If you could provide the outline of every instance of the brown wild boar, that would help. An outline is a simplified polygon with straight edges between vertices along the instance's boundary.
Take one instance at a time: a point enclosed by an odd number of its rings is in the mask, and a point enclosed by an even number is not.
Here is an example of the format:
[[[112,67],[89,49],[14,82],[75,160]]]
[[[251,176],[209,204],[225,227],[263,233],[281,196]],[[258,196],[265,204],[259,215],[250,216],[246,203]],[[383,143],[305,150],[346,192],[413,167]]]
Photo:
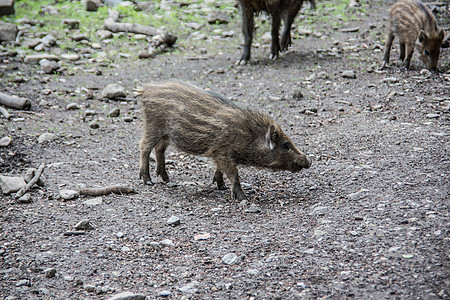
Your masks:
[[[251,49],[254,27],[254,14],[264,11],[270,14],[272,18],[272,27],[271,34],[272,38],[270,58],[275,59],[278,57],[280,50],[282,51],[287,50],[288,46],[291,45],[291,35],[290,30],[295,17],[302,6],[304,0],[239,0],[242,13],[242,29],[244,37],[244,48],[243,53],[238,63],[246,64],[250,60],[251,54]],[[281,37],[281,45],[279,38],[279,30],[282,18],[283,18],[284,26]],[[313,0],[312,3],[315,8],[315,3]]]
[[[418,50],[421,59],[428,69],[435,71],[437,68],[440,50],[445,34],[444,30],[437,25],[435,17],[425,4],[417,0],[400,0],[391,6],[385,46],[383,67],[387,66],[389,62],[391,46],[396,35],[399,39],[400,53],[400,58],[405,68],[409,68],[411,59],[414,51],[414,46]]]
[[[244,165],[295,172],[310,167],[311,161],[298,149],[275,121],[265,114],[246,108],[242,108],[227,98],[217,93],[206,91],[191,85],[176,80],[163,83],[146,85],[142,94],[143,134],[140,144],[140,176],[146,184],[152,184],[151,178],[149,174],[149,154],[155,148],[156,164],[156,173],[162,177],[163,181],[168,182],[169,178],[165,166],[165,150],[171,144],[179,150],[190,154],[206,156],[212,158],[217,167],[213,179],[219,189],[225,189],[223,176],[224,172],[232,184],[232,197],[241,201],[246,198],[239,180],[237,165]]]

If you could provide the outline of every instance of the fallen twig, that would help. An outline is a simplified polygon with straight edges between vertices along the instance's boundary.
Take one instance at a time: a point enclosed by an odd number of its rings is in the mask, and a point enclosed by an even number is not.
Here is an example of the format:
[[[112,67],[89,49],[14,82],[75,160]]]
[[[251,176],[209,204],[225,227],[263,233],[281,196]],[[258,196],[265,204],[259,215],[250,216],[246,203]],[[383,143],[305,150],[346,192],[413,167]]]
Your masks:
[[[11,96],[3,93],[0,93],[0,104],[4,105],[5,106],[17,109],[29,109],[31,105],[31,103],[29,99]]]
[[[15,198],[17,199],[21,197],[30,190],[33,185],[37,183],[39,179],[42,174],[45,167],[45,164],[41,164],[37,170],[34,177],[27,183],[27,185],[22,188],[16,193]]]
[[[12,115],[10,114],[9,113],[5,108],[1,107],[0,108],[0,113],[7,119],[11,118]]]
[[[136,191],[133,186],[121,185],[115,185],[106,187],[98,188],[84,188],[79,190],[79,194],[82,195],[95,196],[108,195],[112,193],[117,194],[132,194],[136,193]]]

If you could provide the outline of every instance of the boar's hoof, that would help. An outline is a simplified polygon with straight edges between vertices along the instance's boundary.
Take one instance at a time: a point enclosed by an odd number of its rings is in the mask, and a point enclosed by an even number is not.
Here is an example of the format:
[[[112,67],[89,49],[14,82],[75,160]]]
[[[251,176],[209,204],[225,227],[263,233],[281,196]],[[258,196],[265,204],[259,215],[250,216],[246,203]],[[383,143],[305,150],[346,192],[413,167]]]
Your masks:
[[[242,190],[233,190],[233,197],[234,199],[239,201],[246,200],[247,198],[245,194]]]
[[[277,60],[279,58],[278,54],[271,54],[269,58],[272,60]]]
[[[247,65],[248,64],[248,60],[242,59],[241,59],[237,61],[236,64],[237,65]]]

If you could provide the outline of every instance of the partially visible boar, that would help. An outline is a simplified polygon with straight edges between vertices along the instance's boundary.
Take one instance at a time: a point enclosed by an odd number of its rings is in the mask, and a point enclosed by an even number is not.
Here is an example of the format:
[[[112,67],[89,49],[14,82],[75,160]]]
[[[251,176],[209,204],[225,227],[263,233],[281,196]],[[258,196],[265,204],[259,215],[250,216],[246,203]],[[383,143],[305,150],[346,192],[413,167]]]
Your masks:
[[[411,59],[414,51],[414,46],[418,50],[421,59],[428,69],[433,71],[437,70],[438,61],[440,53],[440,48],[443,42],[445,34],[444,30],[437,25],[435,18],[431,11],[421,1],[415,0],[401,0],[393,4],[390,10],[390,16],[385,46],[384,59],[383,67],[387,66],[389,62],[391,46],[396,35],[399,39],[400,53],[400,58],[405,68],[409,68]]]
[[[268,12],[272,18],[272,27],[271,34],[272,38],[270,58],[275,59],[278,57],[280,50],[282,51],[287,50],[288,46],[291,45],[291,36],[290,32],[293,21],[303,4],[303,0],[239,0],[243,18],[242,29],[244,37],[244,48],[243,53],[238,63],[246,64],[250,60],[251,54],[251,46],[254,29],[254,15],[262,11]],[[281,21],[283,18],[284,26],[281,37],[281,45],[279,38],[279,32]],[[311,3],[315,5],[315,1]]]
[[[146,184],[152,184],[151,178],[149,174],[149,154],[155,148],[156,164],[156,172],[166,182],[170,181],[165,166],[165,150],[171,144],[179,150],[190,154],[201,155],[212,158],[217,167],[213,179],[219,189],[224,189],[225,185],[223,176],[224,172],[232,184],[232,197],[238,200],[246,199],[239,180],[237,165],[246,165],[267,168],[274,170],[288,170],[292,172],[297,172],[304,168],[310,168],[311,162],[301,151],[296,148],[290,138],[285,135],[278,124],[265,114],[246,108],[241,108],[233,102],[220,94],[203,90],[188,84],[177,81],[171,81],[163,83],[146,85],[142,94],[143,134],[140,144],[140,176]]]

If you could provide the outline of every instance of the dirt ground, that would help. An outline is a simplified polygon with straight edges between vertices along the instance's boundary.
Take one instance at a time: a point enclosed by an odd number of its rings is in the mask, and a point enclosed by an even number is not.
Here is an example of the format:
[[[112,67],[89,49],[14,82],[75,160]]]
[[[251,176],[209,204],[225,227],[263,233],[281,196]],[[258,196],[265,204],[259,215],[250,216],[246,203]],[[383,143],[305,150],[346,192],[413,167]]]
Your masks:
[[[30,80],[12,85],[0,83],[0,92],[25,96],[33,102],[31,112],[10,110],[13,120],[0,119],[1,135],[13,137],[12,145],[0,149],[1,174],[23,175],[27,168],[45,163],[45,186],[32,189],[32,203],[18,204],[12,195],[0,195],[0,299],[106,299],[122,291],[144,294],[150,299],[162,297],[191,299],[448,299],[450,295],[449,137],[450,51],[443,48],[438,75],[421,72],[421,63],[415,57],[410,71],[402,70],[397,59],[398,47],[393,50],[391,68],[379,72],[383,50],[376,50],[384,39],[384,16],[388,1],[375,1],[368,14],[334,28],[324,28],[325,35],[294,39],[292,47],[275,61],[269,60],[269,48],[262,46],[253,49],[252,63],[243,67],[234,64],[241,54],[240,17],[226,25],[237,33],[233,39],[214,42],[207,49],[196,49],[194,40],[190,49],[162,54],[147,60],[119,60],[96,66],[103,75],[82,70],[72,75],[36,75],[36,67],[22,63],[20,58],[12,58],[4,74],[19,72]],[[213,168],[211,161],[170,150],[167,156],[171,184],[164,184],[152,170],[153,186],[144,186],[138,177],[139,143],[141,128],[139,105],[133,96],[133,89],[146,82],[167,80],[173,77],[221,93],[234,100],[264,111],[279,122],[298,147],[313,159],[312,167],[299,173],[277,172],[240,166],[239,173],[250,202],[244,204],[231,199],[229,190],[217,190],[212,182]],[[102,204],[89,205],[84,202],[95,198],[84,196],[66,202],[59,198],[59,190],[112,185],[129,184],[136,188],[138,194],[101,196]],[[108,83],[119,83],[127,89],[131,101],[104,101],[99,94]],[[95,228],[82,235],[64,236],[82,219],[88,219]],[[45,132],[55,133],[60,139],[40,144],[36,137]],[[228,266],[221,259],[230,252],[237,255],[238,261]],[[120,108],[121,114],[117,119],[105,116],[113,108]],[[175,226],[166,225],[171,216],[180,217],[181,223]],[[56,270],[55,277],[47,278],[44,271],[50,267]],[[342,72],[353,70],[357,78],[343,78]],[[358,32],[342,32],[341,28],[360,27]],[[76,102],[81,109],[67,110],[66,105]],[[94,90],[94,99],[87,99],[85,89]],[[260,212],[248,212],[252,203],[260,208]],[[94,130],[88,124],[96,119],[100,127]],[[85,116],[85,110],[95,110],[96,116]],[[174,245],[163,246],[160,242],[169,239]],[[302,25],[300,17],[294,24]]]

